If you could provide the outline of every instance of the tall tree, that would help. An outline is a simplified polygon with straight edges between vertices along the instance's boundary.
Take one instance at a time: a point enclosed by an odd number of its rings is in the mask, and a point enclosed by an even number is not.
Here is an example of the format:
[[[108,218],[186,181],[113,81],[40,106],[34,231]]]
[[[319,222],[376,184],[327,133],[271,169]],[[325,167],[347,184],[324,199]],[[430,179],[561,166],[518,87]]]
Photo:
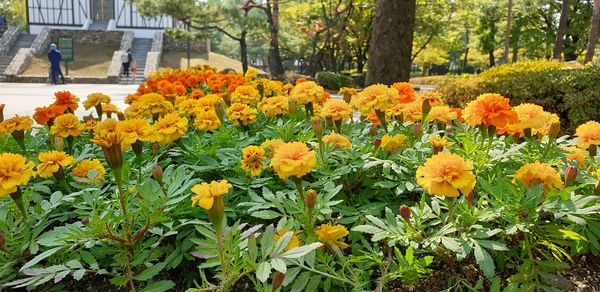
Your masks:
[[[556,37],[556,39],[553,51],[553,59],[560,59],[564,46],[566,32],[567,28],[569,9],[569,0],[563,0],[562,5],[560,18],[559,25]]]
[[[585,63],[591,62],[594,56],[596,43],[597,42],[599,22],[600,22],[600,0],[594,0],[593,5],[593,10],[590,27],[586,54],[584,62]]]
[[[507,24],[506,26],[505,37],[504,45],[503,58],[505,63],[509,63],[509,59],[510,43],[511,30],[512,16],[513,1],[512,0],[508,0]]]
[[[416,0],[377,0],[376,13],[373,25],[373,32],[369,50],[368,71],[366,85],[377,83],[390,84],[399,81],[408,81],[410,76],[412,47],[415,18]]]
[[[285,74],[279,46],[279,30],[280,26],[279,15],[279,0],[266,0],[264,4],[258,4],[251,0],[244,0],[244,6],[246,7],[259,9],[265,13],[269,24],[270,36],[270,43],[268,53],[268,64],[271,77],[278,79],[283,78],[284,72]]]

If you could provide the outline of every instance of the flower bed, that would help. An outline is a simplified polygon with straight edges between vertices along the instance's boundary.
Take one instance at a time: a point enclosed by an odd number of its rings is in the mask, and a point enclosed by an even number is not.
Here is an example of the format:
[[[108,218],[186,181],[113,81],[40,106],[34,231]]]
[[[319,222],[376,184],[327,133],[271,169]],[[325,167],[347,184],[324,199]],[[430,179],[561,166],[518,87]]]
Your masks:
[[[437,92],[417,94],[408,83],[369,86],[360,92],[349,87],[339,90],[344,100],[335,100],[313,81],[299,80],[293,85],[256,77],[252,71],[245,75],[217,73],[211,68],[198,66],[188,70],[159,71],[127,98],[127,109],[117,109],[103,93],[94,93],[83,100],[66,91],[56,93],[56,102],[32,113],[32,117],[6,117],[0,125],[0,283],[8,287],[36,287],[43,290],[62,282],[69,288],[113,285],[128,290],[164,291],[170,289],[237,291],[242,289],[300,291],[409,289],[419,287],[486,289],[568,289],[560,275],[568,270],[574,258],[600,252],[599,177],[596,146],[600,143],[600,123],[590,121],[578,126],[574,138],[557,136],[561,127],[557,116],[534,104],[509,105],[509,100],[498,94],[483,94],[462,109],[448,107]],[[91,115],[81,120],[72,114],[81,104]]]

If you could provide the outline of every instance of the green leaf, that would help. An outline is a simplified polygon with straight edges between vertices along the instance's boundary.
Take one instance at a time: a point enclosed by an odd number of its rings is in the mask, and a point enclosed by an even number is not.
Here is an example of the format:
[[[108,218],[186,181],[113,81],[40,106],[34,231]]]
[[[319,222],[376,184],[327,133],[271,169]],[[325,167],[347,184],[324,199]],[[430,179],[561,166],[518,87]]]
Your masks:
[[[274,211],[270,210],[260,210],[262,211],[257,211],[252,213],[251,216],[262,219],[270,220],[278,217],[281,216],[280,214]]]
[[[21,267],[20,271],[27,269],[32,267],[44,259],[49,257],[61,249],[63,248],[61,247],[56,247],[42,253],[38,255]]]
[[[250,235],[248,238],[248,251],[250,259],[252,262],[256,262],[256,260],[258,256],[258,249],[257,245],[256,238],[254,235]]]
[[[284,274],[287,272],[287,268],[285,263],[282,259],[278,258],[273,258],[270,263],[273,269],[274,269]]]
[[[275,244],[272,255],[274,256],[278,255],[283,252],[283,251],[285,248],[289,243],[293,235],[293,232],[286,232],[284,235],[279,238]]]
[[[304,291],[304,289],[310,279],[311,273],[309,272],[303,272],[295,281],[291,291],[293,292],[297,292]]]
[[[271,265],[267,262],[263,262],[259,264],[256,271],[257,279],[262,282],[264,283],[269,277],[271,270]]]
[[[162,280],[164,281],[160,281],[152,283],[140,290],[142,292],[158,292],[167,291],[175,287],[175,283],[169,280]]]
[[[495,274],[495,268],[493,260],[488,252],[479,245],[475,243],[474,249],[474,253],[476,261],[480,267],[486,277],[489,279],[493,278]]]
[[[78,281],[82,279],[85,274],[86,270],[84,269],[80,269],[76,271],[72,273],[72,275],[75,280]]]
[[[288,259],[290,259],[299,258],[304,256],[310,252],[322,246],[322,244],[320,243],[310,243],[312,244],[297,247],[290,250],[282,254],[281,257]]]
[[[146,281],[151,279],[161,271],[164,269],[165,265],[164,263],[160,263],[152,266],[148,268],[136,276],[135,277],[136,280],[142,281]]]

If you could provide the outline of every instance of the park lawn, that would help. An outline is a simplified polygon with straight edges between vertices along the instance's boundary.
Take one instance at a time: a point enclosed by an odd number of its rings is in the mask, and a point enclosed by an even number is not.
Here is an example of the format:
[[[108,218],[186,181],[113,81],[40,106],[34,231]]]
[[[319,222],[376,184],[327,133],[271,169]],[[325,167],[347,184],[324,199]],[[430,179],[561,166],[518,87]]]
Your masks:
[[[75,47],[75,61],[68,64],[68,76],[83,77],[106,77],[111,63],[114,52],[116,48],[92,46],[80,44]],[[44,54],[34,57],[30,65],[22,75],[27,76],[33,76],[48,75],[50,65],[47,56],[47,51]],[[64,63],[62,65],[63,74],[67,76]]]
[[[208,60],[200,54],[192,52],[190,62],[190,66],[202,65],[207,64],[219,70],[230,68],[240,72],[242,71],[242,65],[239,60],[233,59],[224,55],[212,52],[209,51]],[[187,53],[184,51],[164,51],[162,54],[160,67],[165,67],[187,69]],[[261,70],[259,70],[260,73],[265,73]]]

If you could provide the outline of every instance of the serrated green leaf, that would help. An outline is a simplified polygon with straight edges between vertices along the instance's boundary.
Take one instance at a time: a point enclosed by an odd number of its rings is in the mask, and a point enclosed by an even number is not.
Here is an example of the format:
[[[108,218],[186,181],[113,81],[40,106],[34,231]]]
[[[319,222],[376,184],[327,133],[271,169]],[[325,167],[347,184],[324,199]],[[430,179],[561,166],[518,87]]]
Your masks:
[[[282,259],[278,258],[273,258],[270,263],[272,268],[284,274],[287,272],[287,268],[285,263]]]
[[[271,266],[269,262],[261,262],[258,266],[256,271],[257,279],[263,283],[268,279],[271,271]]]

